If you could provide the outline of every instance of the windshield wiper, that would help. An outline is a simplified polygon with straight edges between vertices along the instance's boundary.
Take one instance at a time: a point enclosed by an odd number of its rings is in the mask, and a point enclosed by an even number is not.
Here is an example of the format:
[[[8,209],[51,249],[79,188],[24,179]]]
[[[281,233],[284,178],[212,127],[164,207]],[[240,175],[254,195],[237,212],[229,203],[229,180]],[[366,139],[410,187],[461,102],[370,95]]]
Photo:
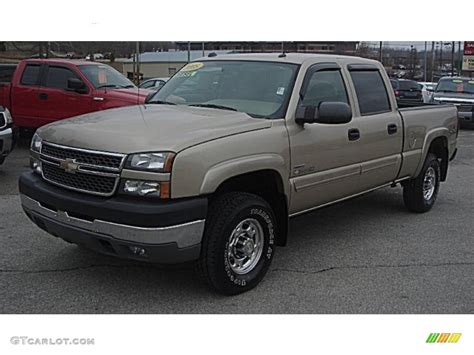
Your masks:
[[[177,104],[172,102],[161,100],[154,100],[156,101],[151,101],[147,103],[150,104],[156,104],[173,105],[177,105]]]
[[[210,104],[203,103],[199,104],[191,104],[187,106],[201,107],[208,108],[212,108],[226,110],[235,111],[239,111],[236,109],[231,107],[220,105],[214,104]]]

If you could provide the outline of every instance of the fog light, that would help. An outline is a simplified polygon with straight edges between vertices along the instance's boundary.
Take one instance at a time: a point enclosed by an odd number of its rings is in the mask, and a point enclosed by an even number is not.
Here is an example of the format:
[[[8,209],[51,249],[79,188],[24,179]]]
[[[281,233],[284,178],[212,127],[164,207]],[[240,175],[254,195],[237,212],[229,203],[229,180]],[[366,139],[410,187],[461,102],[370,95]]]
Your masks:
[[[143,248],[135,246],[130,246],[129,248],[131,252],[135,255],[140,256],[145,256],[146,254],[146,250]]]
[[[41,175],[42,173],[41,165],[39,160],[32,157],[30,157],[30,168],[36,173]]]
[[[123,191],[128,194],[136,195],[141,196],[155,196],[160,197],[160,183],[158,182],[145,181],[135,180],[126,180],[124,184]]]

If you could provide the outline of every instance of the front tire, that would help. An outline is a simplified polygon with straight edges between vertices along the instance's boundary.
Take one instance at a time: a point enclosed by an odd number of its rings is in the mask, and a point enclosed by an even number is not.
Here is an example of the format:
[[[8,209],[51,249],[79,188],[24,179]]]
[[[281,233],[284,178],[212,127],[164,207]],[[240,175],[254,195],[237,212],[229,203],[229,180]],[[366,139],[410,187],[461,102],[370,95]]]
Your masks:
[[[429,153],[425,161],[422,169],[418,177],[408,181],[404,184],[403,193],[403,197],[405,205],[410,211],[421,213],[429,211],[433,206],[436,200],[438,194],[440,182],[440,163],[436,156],[436,155]]]
[[[269,204],[261,198],[253,194],[237,192],[231,192],[221,196],[211,203],[209,211],[202,245],[201,254],[197,267],[199,273],[206,283],[222,294],[233,295],[245,292],[253,288],[262,280],[269,268],[274,254],[274,245],[277,230],[275,216]]]

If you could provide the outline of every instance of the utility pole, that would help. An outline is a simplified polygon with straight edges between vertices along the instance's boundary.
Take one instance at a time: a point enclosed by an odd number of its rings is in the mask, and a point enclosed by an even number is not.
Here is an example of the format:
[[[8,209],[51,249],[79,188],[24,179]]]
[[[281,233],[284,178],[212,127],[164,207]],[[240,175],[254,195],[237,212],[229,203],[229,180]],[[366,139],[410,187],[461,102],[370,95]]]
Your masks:
[[[440,61],[439,65],[440,71],[440,76],[442,76],[443,64],[443,44],[444,44],[441,40],[440,42]]]
[[[434,80],[434,74],[435,56],[435,43],[436,42],[432,41],[431,56],[431,77],[430,81],[433,82]]]
[[[205,45],[203,41],[202,43],[202,55],[204,58],[205,54]]]
[[[458,45],[458,73],[461,77],[462,73],[462,58],[461,47],[461,43],[459,40]]]
[[[135,81],[137,85],[140,83],[140,61],[139,57],[140,53],[140,42],[136,42],[136,79]]]
[[[451,75],[453,78],[454,74],[454,60],[455,48],[455,44],[454,40],[451,44],[452,49],[451,52]]]
[[[191,60],[190,52],[191,50],[191,43],[192,42],[188,41],[187,52],[187,62],[188,64]]]
[[[427,43],[425,40],[424,45],[424,80],[426,83],[427,79]]]
[[[383,61],[382,50],[383,43],[381,40],[379,43],[379,60],[383,65]]]

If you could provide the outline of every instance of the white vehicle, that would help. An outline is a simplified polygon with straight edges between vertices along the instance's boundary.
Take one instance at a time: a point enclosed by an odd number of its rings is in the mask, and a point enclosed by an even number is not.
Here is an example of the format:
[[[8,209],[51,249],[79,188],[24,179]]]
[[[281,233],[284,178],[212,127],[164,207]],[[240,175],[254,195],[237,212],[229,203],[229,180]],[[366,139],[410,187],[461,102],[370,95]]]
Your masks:
[[[139,86],[139,88],[147,89],[151,90],[156,91],[160,90],[163,85],[170,79],[168,78],[153,78],[143,81]]]
[[[422,87],[422,91],[423,101],[425,103],[431,103],[432,99],[437,83],[431,82],[421,82],[419,83]]]

